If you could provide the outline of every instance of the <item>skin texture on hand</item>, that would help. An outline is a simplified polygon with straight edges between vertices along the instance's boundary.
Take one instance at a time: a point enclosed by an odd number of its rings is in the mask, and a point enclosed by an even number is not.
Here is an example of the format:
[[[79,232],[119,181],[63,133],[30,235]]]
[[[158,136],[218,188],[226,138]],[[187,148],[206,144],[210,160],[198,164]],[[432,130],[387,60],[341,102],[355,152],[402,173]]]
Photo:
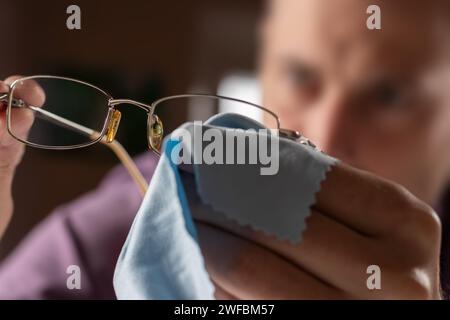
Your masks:
[[[431,208],[398,185],[344,164],[340,164],[332,169],[317,196],[317,201],[307,222],[307,228],[299,245],[292,244],[236,224],[213,215],[201,214],[197,216],[200,241],[210,275],[219,288],[219,295],[223,297],[225,292],[230,296],[242,299],[440,299],[439,268],[440,236],[441,232],[439,219]],[[365,282],[369,276],[366,271],[369,265],[377,265],[381,268],[382,290],[369,290]]]
[[[17,166],[22,158],[25,149],[25,145],[14,139],[7,131],[6,114],[6,105],[0,102],[0,240],[3,235],[8,225],[13,213],[13,204],[11,190],[14,173]],[[41,88],[35,82],[27,81],[26,85],[19,87],[15,92],[15,97],[22,99],[28,103],[35,106],[42,106],[45,100],[45,95]],[[14,118],[14,134],[24,139],[32,125],[33,121],[32,113],[21,110],[13,110]],[[8,78],[4,81],[0,81],[0,93],[5,93],[9,91],[9,85],[21,76],[13,76]]]
[[[13,173],[9,171],[4,171],[0,170],[0,241],[11,219],[13,210],[13,204],[11,192],[12,182]]]

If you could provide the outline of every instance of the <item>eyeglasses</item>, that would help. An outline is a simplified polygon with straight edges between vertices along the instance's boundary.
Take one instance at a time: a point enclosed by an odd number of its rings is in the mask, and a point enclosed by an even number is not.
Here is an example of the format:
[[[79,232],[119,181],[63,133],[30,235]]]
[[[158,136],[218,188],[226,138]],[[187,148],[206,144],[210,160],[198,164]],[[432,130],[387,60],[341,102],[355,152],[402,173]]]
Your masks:
[[[305,144],[313,145],[296,131],[280,128],[280,121],[277,115],[268,109],[252,103],[237,99],[215,95],[193,94],[183,94],[161,98],[150,105],[129,99],[115,99],[107,92],[87,82],[59,76],[40,75],[18,78],[9,87],[9,92],[0,95],[0,102],[7,103],[6,115],[7,129],[10,135],[20,142],[32,147],[55,150],[67,150],[87,147],[97,143],[109,146],[125,167],[143,194],[147,191],[148,184],[128,153],[115,138],[121,119],[121,113],[118,109],[118,105],[131,105],[139,108],[147,114],[147,138],[149,148],[159,155],[163,139],[183,123],[193,121],[205,121],[212,116],[219,113],[238,113],[255,119],[270,129],[275,129],[281,136],[297,140]],[[20,98],[31,88],[37,90],[36,97]]]

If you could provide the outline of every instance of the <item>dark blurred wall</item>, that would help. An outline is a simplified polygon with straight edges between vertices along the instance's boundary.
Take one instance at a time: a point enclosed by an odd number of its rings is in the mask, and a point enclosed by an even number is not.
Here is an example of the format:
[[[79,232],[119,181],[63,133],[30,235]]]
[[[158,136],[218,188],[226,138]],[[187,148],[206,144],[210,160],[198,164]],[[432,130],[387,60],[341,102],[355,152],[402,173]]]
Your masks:
[[[52,0],[31,1],[27,0],[0,0],[2,40],[0,56],[0,79],[12,74],[52,74],[75,76],[103,87],[116,97],[125,95],[148,102],[159,96],[191,91],[214,92],[221,77],[228,73],[236,71],[251,71],[254,65],[255,47],[255,27],[263,2],[255,0],[241,1],[219,0],[167,1],[131,0],[127,1],[85,0],[70,1]],[[27,232],[56,206],[71,200],[95,187],[104,175],[117,161],[109,151],[99,145],[82,151],[56,152],[40,150],[28,150],[18,170],[14,185],[15,213],[12,223],[0,248],[0,257],[10,251]],[[69,31],[66,27],[66,7],[72,4],[80,5],[82,12],[82,31]],[[125,140],[136,140],[145,147],[145,137],[137,137],[141,132],[121,133]],[[145,130],[145,117],[139,125]]]

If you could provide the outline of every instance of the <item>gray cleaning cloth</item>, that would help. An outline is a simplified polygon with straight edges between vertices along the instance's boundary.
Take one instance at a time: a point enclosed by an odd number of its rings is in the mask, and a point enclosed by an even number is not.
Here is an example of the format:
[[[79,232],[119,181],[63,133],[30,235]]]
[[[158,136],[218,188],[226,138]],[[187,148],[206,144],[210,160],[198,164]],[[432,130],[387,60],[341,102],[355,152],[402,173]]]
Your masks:
[[[281,240],[288,240],[295,244],[300,243],[302,233],[306,226],[305,220],[310,215],[310,208],[315,202],[315,196],[332,165],[336,164],[337,160],[311,147],[286,138],[281,138],[254,131],[262,128],[258,123],[239,115],[231,114],[223,114],[215,117],[203,125],[188,123],[181,128],[190,132],[191,144],[185,149],[189,151],[193,164],[197,192],[203,204],[211,206],[215,214],[219,212],[240,225],[247,226],[270,235],[274,235]],[[226,147],[227,137],[231,132],[236,138],[246,134],[246,150],[252,149],[251,141],[258,141],[255,145],[260,146],[261,138],[268,147],[268,153],[273,152],[270,163],[265,159],[265,163],[249,163],[250,156],[247,152],[244,163],[238,164],[238,143],[232,148]],[[220,152],[210,152],[217,163],[205,162],[205,150],[211,150],[212,141],[223,147]],[[205,132],[215,128],[215,133],[205,140]],[[173,132],[172,139],[177,139],[177,132]],[[182,144],[186,145],[186,137],[182,137]],[[274,173],[264,175],[264,171]],[[252,150],[254,154],[260,150]],[[232,155],[227,158],[231,151]]]

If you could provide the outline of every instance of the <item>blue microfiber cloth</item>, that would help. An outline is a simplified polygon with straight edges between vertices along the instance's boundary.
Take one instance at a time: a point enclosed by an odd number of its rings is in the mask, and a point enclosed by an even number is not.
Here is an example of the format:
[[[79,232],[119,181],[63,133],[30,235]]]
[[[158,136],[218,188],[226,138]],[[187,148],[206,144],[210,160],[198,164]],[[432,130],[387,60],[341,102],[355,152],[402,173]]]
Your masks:
[[[192,194],[192,189],[186,194],[179,169],[171,160],[172,152],[183,143],[173,137],[165,140],[162,154],[146,195],[134,221],[117,263],[114,278],[114,287],[118,299],[214,299],[214,287],[205,268],[204,260],[197,242],[197,235],[188,203],[187,194]],[[320,184],[331,165],[337,161],[308,147],[286,139],[280,139],[279,152],[279,172],[273,176],[260,176],[260,166],[247,165],[199,164],[194,165],[196,190],[202,202],[211,207],[211,214],[222,214],[226,217],[239,223],[299,244],[310,206],[315,202],[315,194],[320,188]],[[260,124],[248,118],[234,114],[222,114],[211,118],[205,127],[213,127],[223,131],[237,129],[262,129]],[[191,132],[196,129],[195,125],[189,124],[182,126]]]

